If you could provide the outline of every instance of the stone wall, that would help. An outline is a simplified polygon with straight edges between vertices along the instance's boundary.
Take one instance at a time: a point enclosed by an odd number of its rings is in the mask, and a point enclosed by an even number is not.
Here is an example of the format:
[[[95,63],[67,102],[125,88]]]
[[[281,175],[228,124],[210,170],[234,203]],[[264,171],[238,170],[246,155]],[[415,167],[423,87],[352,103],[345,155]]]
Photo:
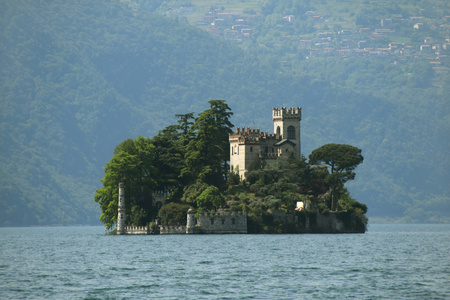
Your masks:
[[[250,220],[248,225],[247,215],[240,212],[226,211],[220,211],[200,214],[195,219],[195,211],[191,209],[187,215],[187,226],[159,226],[159,234],[235,234],[258,233],[365,233],[365,225],[361,223],[360,218],[351,212],[331,212],[324,214],[318,212],[308,211],[304,211],[289,213],[281,211],[275,211],[270,214],[270,221],[261,216]],[[157,234],[158,232],[152,232],[148,226],[126,226],[123,234],[134,235]]]
[[[202,213],[198,215],[197,221],[197,225],[195,226],[194,233],[217,234],[243,234],[247,233],[247,215],[240,212],[219,211],[214,213]]]
[[[259,233],[327,233],[331,234],[336,233],[365,233],[365,226],[360,218],[353,212],[330,212],[323,214],[316,211],[298,211],[290,213],[287,213],[283,211],[274,211],[269,214],[267,213],[258,217],[254,217],[249,220],[249,226],[248,233],[258,234]]]
[[[160,229],[160,234],[186,234],[186,226],[161,226]]]
[[[331,212],[324,214],[317,212],[304,213],[300,212],[298,215],[298,223],[300,226],[300,233],[365,233],[365,227],[353,212],[339,212],[337,213]]]
[[[150,231],[148,226],[127,226],[125,227],[125,231],[124,233],[128,235],[135,235],[150,234]]]

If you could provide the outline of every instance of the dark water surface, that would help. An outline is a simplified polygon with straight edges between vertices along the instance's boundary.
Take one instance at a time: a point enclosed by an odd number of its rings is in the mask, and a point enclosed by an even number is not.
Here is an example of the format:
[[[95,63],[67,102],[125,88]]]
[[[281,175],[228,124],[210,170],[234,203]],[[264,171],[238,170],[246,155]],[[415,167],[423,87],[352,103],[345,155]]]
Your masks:
[[[281,235],[229,235],[105,236],[103,227],[13,228],[0,228],[0,299],[149,299],[153,298],[174,299],[415,299],[450,299],[450,225],[379,225],[371,224],[366,234],[329,235],[325,234]]]

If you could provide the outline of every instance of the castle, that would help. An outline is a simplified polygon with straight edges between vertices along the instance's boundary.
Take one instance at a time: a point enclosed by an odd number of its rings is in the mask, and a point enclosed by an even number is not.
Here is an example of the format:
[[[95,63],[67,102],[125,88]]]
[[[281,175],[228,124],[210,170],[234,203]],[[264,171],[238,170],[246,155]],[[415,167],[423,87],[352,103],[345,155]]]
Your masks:
[[[270,134],[266,132],[262,132],[258,129],[242,128],[237,128],[235,133],[229,134],[230,150],[230,171],[238,174],[241,180],[245,179],[246,173],[249,167],[258,157],[267,160],[275,160],[279,157],[291,153],[296,157],[300,157],[301,150],[300,135],[301,107],[291,108],[280,107],[282,108],[273,108],[272,113],[274,128],[274,133]],[[247,215],[243,213],[223,211],[219,211],[214,213],[201,213],[196,215],[194,210],[190,209],[187,214],[187,226],[160,226],[160,234],[184,234],[207,233],[247,233]],[[125,226],[125,208],[124,183],[120,181],[119,188],[117,229],[117,234],[151,234],[149,226]],[[153,204],[160,206],[164,204],[167,194],[161,192],[152,194]]]
[[[229,134],[230,152],[230,171],[238,174],[241,180],[245,179],[245,175],[249,167],[258,157],[267,160],[274,160],[281,156],[292,152],[295,157],[300,157],[301,150],[300,135],[301,107],[289,108],[282,107],[280,108],[273,108],[272,113],[274,128],[274,133],[270,134],[266,132],[262,132],[258,129],[242,128],[237,128],[235,133]]]

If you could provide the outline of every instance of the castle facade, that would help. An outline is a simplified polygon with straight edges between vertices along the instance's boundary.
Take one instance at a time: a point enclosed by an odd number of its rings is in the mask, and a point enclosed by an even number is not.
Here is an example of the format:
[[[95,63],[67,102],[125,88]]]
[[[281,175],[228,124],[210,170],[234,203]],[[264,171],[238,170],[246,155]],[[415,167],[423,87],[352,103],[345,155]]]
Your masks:
[[[300,133],[301,107],[291,108],[282,107],[280,108],[273,108],[272,112],[272,116],[274,128],[274,133],[270,134],[266,132],[262,132],[258,129],[242,128],[237,128],[235,133],[229,134],[230,152],[230,171],[238,174],[241,180],[245,179],[246,173],[249,167],[258,157],[267,160],[275,160],[281,156],[292,152],[295,157],[300,157],[301,150]]]

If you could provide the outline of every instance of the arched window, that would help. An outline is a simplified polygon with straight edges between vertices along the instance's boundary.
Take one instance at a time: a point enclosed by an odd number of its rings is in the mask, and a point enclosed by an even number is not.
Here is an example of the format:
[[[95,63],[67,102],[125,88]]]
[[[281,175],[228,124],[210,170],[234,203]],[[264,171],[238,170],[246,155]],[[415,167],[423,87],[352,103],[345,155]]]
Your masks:
[[[287,131],[288,135],[288,139],[295,139],[295,130],[294,126],[289,126]]]
[[[280,132],[280,127],[278,126],[276,130],[276,134],[278,135],[282,134]]]

